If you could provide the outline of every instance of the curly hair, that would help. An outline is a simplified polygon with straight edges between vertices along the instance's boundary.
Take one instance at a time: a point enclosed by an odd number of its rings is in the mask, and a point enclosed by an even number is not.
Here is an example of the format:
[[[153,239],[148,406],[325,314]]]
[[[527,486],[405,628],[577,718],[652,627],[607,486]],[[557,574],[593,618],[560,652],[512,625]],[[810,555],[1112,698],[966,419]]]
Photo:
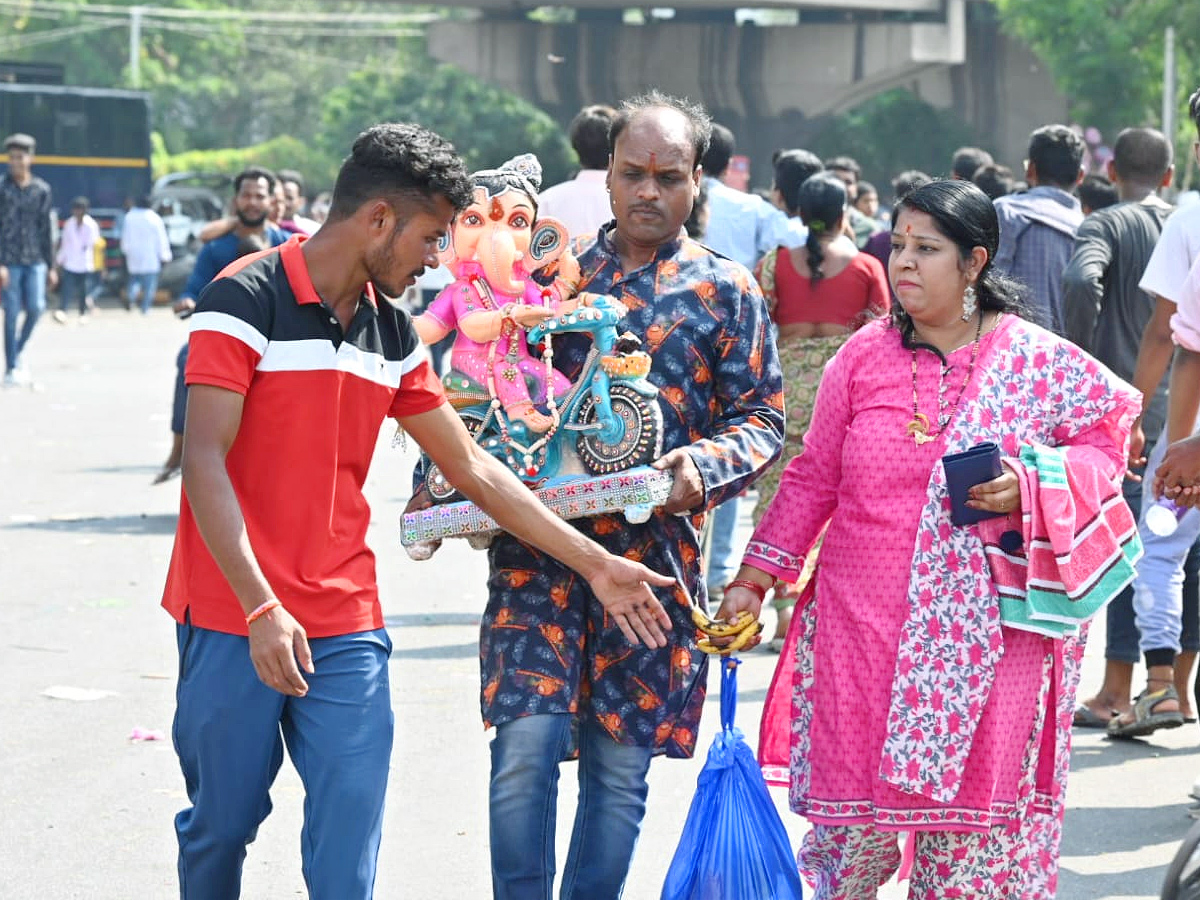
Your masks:
[[[452,145],[435,133],[416,124],[404,123],[386,123],[372,126],[357,137],[338,174],[328,218],[333,221],[350,217],[367,201],[383,198],[394,205],[403,200],[427,208],[435,196],[443,196],[457,211],[466,208],[472,200],[472,183],[464,164]]]
[[[609,155],[613,154],[619,136],[638,113],[651,109],[660,108],[672,109],[683,115],[689,122],[694,152],[693,166],[698,165],[707,151],[712,135],[712,119],[702,106],[687,99],[670,96],[655,89],[646,93],[622,101],[609,129],[608,138]]]

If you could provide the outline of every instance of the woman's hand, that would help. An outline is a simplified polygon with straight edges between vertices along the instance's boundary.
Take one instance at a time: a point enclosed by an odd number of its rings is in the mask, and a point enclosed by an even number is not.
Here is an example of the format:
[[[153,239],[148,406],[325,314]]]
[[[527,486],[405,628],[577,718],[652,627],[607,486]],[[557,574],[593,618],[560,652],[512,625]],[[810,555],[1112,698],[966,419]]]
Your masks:
[[[969,508],[1002,514],[1019,514],[1021,507],[1021,495],[1017,476],[1008,465],[1004,463],[1005,472],[996,479],[973,486],[968,492],[969,498],[966,504]]]
[[[757,620],[761,617],[763,595],[749,587],[744,585],[744,581],[751,581],[762,586],[763,594],[770,589],[771,578],[764,573],[743,566],[736,579],[726,586],[723,599],[715,618],[722,621],[731,622],[743,611],[748,612]],[[750,650],[762,642],[761,632],[752,638],[741,650]],[[725,638],[709,637],[710,642],[718,646],[725,646],[732,642],[734,638]]]

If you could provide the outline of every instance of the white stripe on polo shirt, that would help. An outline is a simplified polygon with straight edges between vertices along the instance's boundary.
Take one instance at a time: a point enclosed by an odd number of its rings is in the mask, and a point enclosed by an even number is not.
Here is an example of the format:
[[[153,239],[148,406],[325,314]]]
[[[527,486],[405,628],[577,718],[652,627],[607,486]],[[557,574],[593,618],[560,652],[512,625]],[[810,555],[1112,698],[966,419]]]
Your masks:
[[[403,372],[403,361],[388,360],[381,354],[363,350],[345,341],[337,349],[326,338],[288,341],[270,341],[256,369],[263,372],[328,371],[340,371],[392,389],[398,389]]]
[[[246,321],[226,313],[210,311],[196,312],[191,318],[192,331],[211,331],[228,335],[241,341],[262,357],[268,348],[268,338]]]

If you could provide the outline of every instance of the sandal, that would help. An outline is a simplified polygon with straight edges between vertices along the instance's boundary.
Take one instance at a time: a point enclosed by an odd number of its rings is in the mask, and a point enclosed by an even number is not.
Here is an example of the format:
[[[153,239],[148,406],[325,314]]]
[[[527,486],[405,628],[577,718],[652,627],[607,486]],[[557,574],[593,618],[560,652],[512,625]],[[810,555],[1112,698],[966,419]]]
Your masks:
[[[1156,713],[1153,709],[1159,704],[1168,700],[1179,702],[1178,692],[1171,683],[1165,687],[1151,692],[1148,688],[1138,695],[1131,710],[1133,717],[1132,721],[1122,722],[1121,717],[1115,717],[1107,724],[1107,735],[1111,738],[1129,738],[1145,736],[1159,729],[1181,727],[1184,723],[1183,715],[1178,710]]]
[[[1092,728],[1102,729],[1108,727],[1110,721],[1118,714],[1114,711],[1110,711],[1108,717],[1097,713],[1085,704],[1080,704],[1073,715],[1073,727]]]

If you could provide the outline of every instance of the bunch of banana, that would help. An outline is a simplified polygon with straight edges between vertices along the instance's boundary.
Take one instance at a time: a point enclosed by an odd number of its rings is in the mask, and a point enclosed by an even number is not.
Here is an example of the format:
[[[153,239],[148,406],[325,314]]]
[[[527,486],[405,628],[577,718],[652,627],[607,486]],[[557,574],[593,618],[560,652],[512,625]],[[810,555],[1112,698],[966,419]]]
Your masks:
[[[732,621],[716,620],[707,615],[699,606],[693,604],[691,608],[691,617],[696,628],[706,636],[697,642],[698,649],[707,654],[727,656],[745,648],[753,638],[762,631],[762,624],[746,610],[740,611]],[[715,644],[710,638],[734,638],[728,644],[722,645]]]

